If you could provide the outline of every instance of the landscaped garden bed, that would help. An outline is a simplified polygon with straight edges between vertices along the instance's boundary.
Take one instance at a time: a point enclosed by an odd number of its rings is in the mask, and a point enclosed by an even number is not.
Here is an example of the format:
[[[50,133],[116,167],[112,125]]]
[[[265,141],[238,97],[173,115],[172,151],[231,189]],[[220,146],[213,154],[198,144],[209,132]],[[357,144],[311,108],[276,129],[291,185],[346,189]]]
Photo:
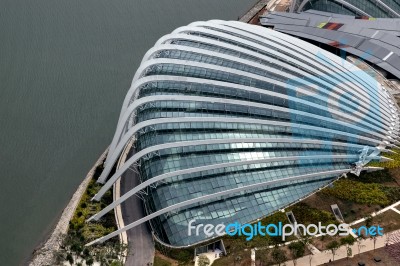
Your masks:
[[[285,213],[292,211],[298,223],[307,225],[312,223],[316,224],[320,221],[323,225],[330,224],[338,224],[331,210],[331,205],[338,204],[346,223],[350,223],[361,218],[365,218],[387,206],[400,200],[400,150],[396,150],[397,154],[383,154],[396,161],[383,163],[377,162],[371,163],[370,166],[387,167],[385,170],[367,173],[363,172],[360,176],[350,174],[338,181],[305,199],[301,202],[287,208],[282,212],[277,212],[272,215],[260,220],[263,225],[281,222],[285,224],[289,223]],[[244,236],[224,236],[223,239],[228,255],[217,260],[212,264],[218,266],[235,265],[239,266],[250,265],[250,250],[256,246],[256,265],[270,265],[294,258],[292,250],[288,246],[284,246],[281,237],[256,236],[250,241],[246,241]],[[384,228],[384,233],[400,229],[400,215],[392,210],[388,211],[357,225],[355,227],[366,225],[379,225]],[[338,235],[332,236],[326,235],[321,237],[311,238],[306,240],[322,251],[339,246],[357,242],[352,236],[343,237]],[[286,241],[299,240],[295,237],[291,236]],[[310,254],[309,250],[305,248],[303,256]],[[189,261],[185,264],[181,261],[180,265],[191,265]],[[267,248],[271,245],[275,248]],[[400,206],[396,208],[400,210]]]
[[[84,246],[91,241],[106,235],[116,230],[117,228],[113,211],[111,211],[103,217],[97,222],[86,223],[87,219],[101,210],[111,203],[113,199],[112,190],[107,191],[100,202],[90,200],[101,188],[101,184],[95,183],[103,169],[103,165],[97,166],[97,168],[85,192],[82,196],[79,203],[69,224],[68,233],[63,237],[60,250],[56,254],[56,265],[62,265],[66,261],[71,265],[93,265],[96,261],[103,265],[115,266],[122,265],[122,259],[126,250],[125,246],[121,244],[119,238],[115,238],[111,239],[105,243],[88,247]]]

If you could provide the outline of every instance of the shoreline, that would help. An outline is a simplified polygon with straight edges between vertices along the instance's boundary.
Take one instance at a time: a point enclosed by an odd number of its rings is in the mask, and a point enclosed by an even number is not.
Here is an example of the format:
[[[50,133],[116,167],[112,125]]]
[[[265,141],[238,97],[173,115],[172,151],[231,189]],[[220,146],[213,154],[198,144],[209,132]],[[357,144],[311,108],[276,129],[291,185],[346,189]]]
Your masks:
[[[122,209],[120,203],[118,206],[114,208],[114,212],[115,220],[117,225],[117,229],[121,229],[125,226],[122,214]],[[118,161],[117,165],[117,169],[119,169],[122,163],[123,164],[126,160],[126,158],[134,142],[130,141],[126,146],[123,151]],[[113,186],[113,200],[115,201],[119,199],[120,198],[121,178],[122,177],[119,177]],[[120,240],[124,245],[128,246],[128,237],[126,231],[125,231],[120,234],[119,235]],[[124,251],[123,262],[124,260],[124,265],[128,256],[128,249]]]
[[[54,258],[54,252],[58,250],[60,246],[61,236],[68,232],[69,223],[79,203],[81,198],[94,174],[95,170],[105,159],[109,148],[107,148],[95,163],[75,192],[61,214],[55,227],[50,231],[51,233],[46,237],[43,238],[46,239],[34,249],[28,261],[28,266],[36,266],[51,265]],[[237,20],[247,23],[254,24],[253,20],[257,18],[256,17],[268,4],[272,0],[260,0]],[[115,214],[118,227],[120,226],[119,222],[121,222],[122,218],[121,214],[117,211]],[[123,235],[121,240],[125,243],[127,239],[126,235]],[[116,190],[115,184],[113,190]],[[114,198],[117,195],[113,195]]]
[[[93,166],[75,192],[67,205],[64,209],[56,225],[44,242],[38,245],[38,247],[33,251],[29,260],[28,261],[28,266],[36,266],[51,265],[54,258],[54,251],[57,251],[59,249],[60,245],[61,236],[67,233],[70,221],[83,194],[85,192],[90,181],[92,179],[96,169],[104,160],[108,152],[108,147],[98,159]]]
[[[256,3],[255,3],[253,7],[248,10],[245,14],[240,17],[239,18],[238,20],[242,22],[253,24],[258,24],[254,22],[258,22],[258,18],[257,15],[259,15],[264,8],[273,0],[261,0]]]

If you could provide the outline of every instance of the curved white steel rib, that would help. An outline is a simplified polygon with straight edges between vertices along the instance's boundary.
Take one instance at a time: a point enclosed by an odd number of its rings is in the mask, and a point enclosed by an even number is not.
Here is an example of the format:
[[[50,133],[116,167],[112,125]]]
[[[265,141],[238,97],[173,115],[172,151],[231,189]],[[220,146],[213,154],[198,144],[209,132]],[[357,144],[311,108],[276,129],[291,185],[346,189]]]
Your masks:
[[[233,62],[238,62],[248,66],[257,68],[260,70],[279,75],[281,75],[285,78],[295,80],[293,79],[299,78],[298,82],[304,84],[304,87],[309,87],[311,83],[301,80],[300,77],[296,77],[290,74],[282,74],[282,71],[278,71],[263,64],[257,63],[246,59],[242,59],[227,55],[221,55],[221,53],[211,52],[207,50],[177,45],[164,45],[160,47],[153,48],[152,52],[152,56],[159,52],[167,50],[170,51],[184,51],[206,56],[211,56],[215,58],[219,58]],[[382,119],[382,124],[387,125],[391,122],[388,117],[377,117],[373,109],[372,111],[367,109],[363,105],[358,105],[346,99],[341,99],[341,97],[345,92],[335,87],[329,87],[333,91],[329,92],[326,88],[320,88],[320,91],[332,97],[331,101],[341,101],[352,107],[342,106],[343,111],[338,112],[342,115],[346,114],[344,111],[353,112],[353,115],[359,118],[364,116],[371,123],[376,123],[376,119]],[[287,98],[287,95],[283,95],[280,93],[275,93],[271,91],[244,86],[242,84],[241,88],[245,88],[246,91],[256,92],[281,97]],[[306,95],[310,91],[297,86],[294,93],[302,93]],[[278,85],[281,84],[285,84],[285,88],[290,89],[294,88],[286,83],[278,82],[274,82]],[[312,96],[321,100],[326,100],[323,96],[317,94]],[[274,62],[284,68],[284,64],[277,60]],[[299,70],[293,67],[287,68],[297,72],[301,72]],[[206,67],[202,63],[198,63],[198,67]],[[300,75],[307,75],[307,73],[303,71]],[[274,59],[267,59],[272,63]],[[329,86],[327,83],[321,80],[325,85]],[[135,88],[140,88],[137,83]],[[209,80],[203,80],[203,82],[209,82]],[[148,60],[156,59],[154,57]],[[259,56],[260,60],[263,56]],[[305,102],[305,104],[309,104],[309,102]],[[325,110],[327,106],[323,106]],[[317,81],[317,78],[312,79]],[[157,65],[158,63],[153,64]]]
[[[311,44],[306,42],[299,44],[298,39],[289,35],[281,34],[277,31],[269,30],[268,38],[277,42],[278,44],[290,47],[294,51],[293,56],[298,56],[298,54],[296,53],[303,54],[303,60],[312,61],[315,65],[320,67],[321,63],[330,69],[328,74],[332,73],[336,74],[339,73],[341,82],[346,83],[347,80],[353,82],[347,85],[351,86],[356,86],[356,92],[362,94],[366,88],[369,92],[366,97],[380,97],[380,95],[384,93],[385,89],[378,84],[375,79],[359,69],[354,65],[328,52],[323,51],[319,51]],[[246,28],[246,32],[250,32],[256,36],[265,38],[265,36],[261,36],[259,31],[253,27]],[[230,23],[229,27],[234,27],[231,25],[240,25],[240,22],[235,21]],[[227,22],[219,22],[223,24],[227,24]],[[361,88],[358,84],[364,84]],[[357,95],[352,94],[356,99]],[[235,27],[236,29],[240,27]],[[348,90],[347,92],[352,92]]]
[[[308,59],[308,61],[313,61],[319,68],[309,66],[303,62],[307,60],[307,57],[300,54],[289,56],[280,52],[256,43],[252,43],[247,40],[242,40],[231,35],[221,34],[223,36],[228,39],[229,37],[231,41],[236,41],[254,48],[260,51],[265,51],[278,57],[285,61],[295,64],[304,69],[313,73],[313,76],[307,75],[312,79],[317,79],[321,76],[326,79],[332,82],[329,86],[332,88],[332,84],[336,84],[338,88],[345,89],[343,85],[345,82],[341,74],[336,76],[330,76],[326,74],[333,71],[334,69],[327,68],[330,67],[319,62],[321,61]],[[170,34],[165,36],[159,40],[160,43],[154,46],[153,49],[162,47],[170,42],[170,41],[180,39],[200,42],[205,40],[203,38],[183,33],[176,33],[174,34]],[[376,92],[370,95],[366,95],[364,91],[357,87],[351,87],[358,93],[353,96],[362,100],[366,97],[379,97],[379,95],[375,96]],[[218,44],[223,48],[232,48],[232,45],[211,40],[207,40],[207,45],[208,43],[216,45]],[[145,56],[141,64],[143,64],[148,60],[152,53],[151,49]],[[131,91],[135,89],[134,82],[131,88],[127,95],[126,99],[131,99],[132,95]],[[282,48],[280,49],[288,53],[294,50],[286,48]],[[242,51],[240,49],[251,52],[251,50],[238,47],[234,50]],[[211,30],[201,29],[197,31],[204,33],[205,31],[212,32]],[[271,45],[275,45],[275,48],[279,47],[277,43],[267,42]],[[272,56],[267,58],[272,62],[276,62]],[[266,55],[259,54],[260,59],[266,58]],[[129,101],[124,102],[123,109],[127,106]],[[364,98],[359,98],[359,95],[364,95]],[[318,55],[311,55],[316,59]],[[349,86],[356,86],[353,84],[349,84]],[[338,72],[340,69],[335,68]],[[321,72],[323,69],[326,73]],[[289,69],[289,66],[285,67]],[[193,27],[191,27],[192,31]]]
[[[282,157],[266,158],[268,159],[250,160],[240,161],[202,166],[169,172],[149,179],[127,192],[122,196],[111,204],[104,208],[103,210],[89,218],[87,221],[97,220],[99,219],[111,210],[126,200],[140,191],[153,184],[171,177],[186,174],[194,173],[203,171],[223,168],[235,166],[255,164],[271,162],[288,161],[298,160],[321,159],[338,159],[349,158],[358,159],[359,155],[316,155],[312,156],[302,156]],[[380,160],[382,157],[373,157],[370,159],[376,160]],[[363,147],[358,145],[361,149]]]
[[[336,170],[303,175],[291,177],[270,181],[253,184],[224,191],[199,197],[185,201],[179,203],[165,208],[155,212],[140,219],[126,226],[107,235],[93,241],[85,245],[90,246],[97,243],[101,243],[111,238],[116,236],[125,231],[135,227],[156,217],[171,211],[194,204],[200,202],[219,197],[247,190],[255,189],[264,187],[280,183],[299,180],[300,179],[310,179],[317,176],[328,175],[340,175],[349,172],[350,169],[345,169],[341,170]]]
[[[380,0],[375,0],[377,4],[384,8],[386,11],[390,12],[393,16],[398,18],[399,16],[400,18],[400,14],[398,13],[390,7]]]
[[[201,66],[207,69],[218,71],[219,70],[224,70],[228,73],[231,73],[249,77],[267,82],[272,82],[282,86],[291,88],[296,90],[296,88],[289,84],[285,84],[282,82],[262,77],[252,74],[241,71],[218,67],[208,64],[200,64],[193,62],[185,62],[185,66],[190,66],[197,67]],[[133,111],[145,101],[144,99],[154,97],[152,96],[139,99],[135,100],[125,111],[118,124],[115,136],[110,147],[110,152],[113,152],[116,145],[121,137],[120,135],[126,123],[129,119]],[[181,65],[183,61],[172,59],[153,59],[148,61],[139,68],[138,73],[143,73],[148,67],[152,65],[163,64],[172,64]],[[169,97],[173,99],[171,100],[183,99],[187,97],[191,97],[192,100],[203,98],[207,101],[211,101],[209,97],[185,96],[178,95],[174,97]],[[300,102],[312,106],[316,106],[315,104],[296,98],[289,96],[285,96],[281,94],[276,95],[284,98],[288,98],[292,99],[296,102]],[[276,110],[286,111],[290,110],[290,112],[294,114],[297,112],[300,114],[298,111],[286,108],[278,108],[276,106],[268,108]],[[373,125],[369,124],[362,120],[357,122],[370,127],[378,131],[378,132],[383,130]],[[328,111],[339,116],[343,115],[335,110],[329,109],[330,107],[324,107],[325,111]],[[355,118],[346,114],[344,117],[354,122]],[[237,100],[231,100],[227,101],[223,101],[227,104],[231,104],[234,102],[240,102]],[[253,106],[259,106],[263,104],[258,103],[252,103]],[[221,102],[218,98],[211,98],[213,101],[217,102],[217,100]],[[246,89],[250,91],[251,87],[248,87]],[[269,90],[264,92],[268,94]],[[248,106],[248,102],[244,105]],[[302,92],[303,90],[297,89]],[[263,105],[268,106],[266,104]],[[351,127],[351,125],[347,125]]]
[[[316,74],[312,76],[303,70],[288,64],[284,64],[280,61],[273,58],[258,54],[252,51],[247,50],[243,48],[237,47],[235,49],[243,54],[247,54],[252,56],[256,56],[265,62],[270,62],[278,65],[282,67],[282,69],[287,69],[293,72],[297,72],[299,74],[298,81],[306,86],[312,85],[305,81],[300,78],[305,76],[314,81],[323,84],[325,87],[320,88],[320,91],[327,94],[336,99],[342,96],[345,91],[342,84],[338,84],[335,87],[333,82],[329,84],[324,80],[319,77],[324,74],[322,72],[318,72],[316,68],[310,69],[307,65],[300,63],[301,67]],[[150,53],[145,56],[146,60],[143,62],[153,59],[155,54],[159,51],[169,49],[190,50],[185,46],[165,44],[160,46],[156,46],[149,50]],[[197,52],[209,54],[210,52],[207,50],[202,49],[190,48]],[[188,36],[184,38],[189,40],[189,39],[193,40],[197,39],[201,39],[194,36],[179,34],[182,36]],[[346,99],[341,99],[347,104],[353,107],[357,106],[352,102],[351,102]],[[227,45],[220,45],[220,47],[225,49],[228,48],[233,49],[235,46],[226,44]],[[132,97],[131,95],[135,92],[139,85],[135,84],[135,91],[128,93],[127,97],[131,99]],[[252,61],[248,61],[247,64],[253,66],[258,66]],[[335,82],[328,75],[325,79]],[[228,58],[224,55],[217,56],[226,59]],[[262,64],[261,68],[265,68],[265,64]],[[285,76],[288,78],[295,78],[292,76]],[[287,57],[291,59],[284,59],[287,60],[293,60],[293,58]],[[325,88],[330,88],[332,91],[329,91]],[[209,41],[210,44],[212,41]],[[285,55],[282,55],[283,58]],[[333,91],[335,94],[332,94]],[[297,89],[300,90],[301,88]]]
[[[118,143],[118,141],[122,138],[121,134],[125,126],[125,123],[128,121],[131,114],[133,112],[140,106],[144,104],[150,102],[163,101],[183,101],[185,100],[195,102],[206,102],[223,103],[231,105],[248,106],[248,102],[243,101],[226,99],[220,98],[200,97],[196,96],[174,96],[166,95],[162,96],[151,96],[142,98],[135,101],[134,104],[130,105],[128,109],[126,114],[121,121],[124,123],[119,123],[110,149],[113,154]],[[387,136],[367,130],[367,129],[344,122],[339,121],[334,119],[308,113],[301,111],[293,110],[286,108],[264,104],[258,103],[252,103],[252,107],[257,107],[262,109],[266,109],[273,110],[294,114],[302,115],[308,117],[341,125],[364,132],[369,134],[374,135],[383,140],[386,140]],[[108,173],[100,177],[98,181],[103,184],[108,174]],[[106,164],[111,167],[109,162]],[[350,120],[354,120],[354,118]]]
[[[136,153],[123,164],[115,173],[103,186],[99,191],[93,198],[93,200],[100,200],[103,195],[105,194],[124,172],[130,168],[130,166],[145,155],[159,150],[172,148],[203,145],[214,144],[246,143],[259,143],[263,142],[276,143],[290,143],[313,144],[329,145],[336,146],[361,147],[360,145],[339,142],[325,141],[312,139],[274,138],[245,138],[243,139],[212,139],[193,141],[185,141],[168,143],[152,146],[144,149]]]
[[[148,120],[137,124],[131,128],[129,130],[120,141],[118,145],[114,150],[108,157],[109,161],[98,180],[105,180],[109,174],[115,162],[116,162],[125,146],[129,141],[135,133],[146,127],[159,124],[176,123],[199,122],[221,122],[221,118],[217,117],[184,117],[180,118],[164,118]],[[264,125],[289,126],[293,128],[305,129],[309,130],[326,132],[353,138],[358,138],[368,142],[376,143],[376,147],[384,143],[383,142],[375,139],[369,138],[335,130],[320,128],[314,126],[292,123],[285,122],[254,119],[232,118],[224,118],[223,123],[230,123],[253,124]]]
[[[293,49],[291,50],[284,48],[286,52],[291,52],[295,51],[299,54],[292,56],[298,56],[304,51],[308,53],[310,57],[302,56],[302,61],[307,61],[312,60],[316,64],[320,64],[321,69],[322,69],[330,65],[322,65],[318,60],[314,60],[318,54],[310,54],[310,51],[313,51],[312,47],[308,47],[309,45],[308,43],[304,43],[305,49],[300,49],[293,46],[297,41],[291,43]],[[131,90],[136,90],[137,86],[134,86],[135,81],[140,77],[140,71],[137,71],[133,81],[131,89],[129,90],[124,102],[123,107],[121,111],[121,117],[126,109],[132,97],[133,91]],[[250,41],[245,40],[232,36],[227,35],[224,37],[228,38],[230,37],[232,41],[246,43],[247,45],[251,45]],[[285,40],[281,40],[280,44],[268,42],[271,44],[269,45],[275,45],[278,49],[279,45],[288,44],[287,40],[291,40],[295,38],[285,35]],[[366,93],[361,88],[355,87],[357,83],[350,83],[349,85],[358,92],[354,97],[359,97],[357,96]],[[337,62],[336,58],[331,56],[328,52],[323,55],[328,58],[338,65],[334,66],[337,71],[340,67],[339,62]],[[181,27],[173,32],[181,32],[187,30],[192,30],[197,29],[194,27],[185,27]],[[271,38],[275,36],[280,36],[284,34],[271,31],[264,29],[259,30],[266,30]],[[375,98],[373,97],[379,97],[379,93],[372,91],[367,97]],[[359,82],[364,82],[371,81],[372,78],[367,75]],[[157,43],[155,47],[159,46],[166,40],[163,36]],[[254,29],[250,26],[246,24],[246,30],[251,31]],[[386,111],[386,105],[381,103],[380,108]],[[197,31],[204,32],[211,32],[207,29],[200,29]],[[258,37],[257,36],[257,40],[267,43],[267,41]],[[209,21],[208,23],[215,27],[219,27],[221,25],[216,25],[216,23],[212,24]],[[191,25],[195,24],[202,23],[201,25],[207,24],[207,22],[199,22],[197,23],[192,23]],[[349,63],[341,61],[343,65],[344,63],[348,68]],[[280,57],[284,58],[286,61],[287,59],[283,53]],[[345,82],[342,78],[339,84]],[[237,24],[237,22],[229,22],[233,24]],[[373,104],[375,103],[370,101],[369,104]],[[165,36],[167,37],[173,35],[173,34]],[[143,60],[146,60],[147,54]],[[259,46],[259,44],[255,44],[255,46]],[[268,49],[264,47],[260,49]],[[343,74],[348,75],[348,72]],[[215,21],[219,23],[221,21]],[[367,88],[370,86],[372,85],[368,85]],[[375,84],[374,88],[377,86]],[[222,33],[219,34],[223,35]],[[333,69],[329,70],[332,71]]]
[[[286,143],[283,147],[289,151],[287,157],[282,157],[284,153],[273,153],[271,158],[255,158],[238,160],[227,157],[223,162],[186,168],[182,165],[145,176],[144,181],[88,220],[97,220],[116,206],[143,189],[171,177],[230,167],[264,163],[308,159],[320,167],[320,172],[283,178],[271,181],[263,180],[259,183],[222,191],[201,196],[161,209],[154,207],[153,213],[109,235],[90,244],[101,242],[162,214],[187,207],[192,204],[247,190],[253,190],[279,183],[313,178],[322,175],[335,176],[349,171],[360,158],[361,151],[367,147],[375,150],[369,157],[381,159],[377,154],[387,146],[392,147],[399,143],[400,123],[394,98],[372,78],[353,65],[308,43],[278,32],[238,22],[215,21],[197,22],[178,29],[158,40],[155,46],[146,53],[124,101],[115,135],[111,144],[104,169],[98,181],[105,182],[114,164],[129,141],[139,142],[146,141],[146,147],[131,156],[109,179],[93,199],[98,200],[124,172],[143,157],[158,151],[172,155],[172,149],[183,147],[192,147],[194,153],[198,152],[197,146],[219,144],[248,143]],[[163,108],[167,102],[191,104],[206,103],[210,107],[204,117],[196,117],[190,110],[190,117],[177,117],[188,111],[178,109],[178,104]],[[245,134],[247,125],[269,126],[259,128],[259,137],[254,133],[238,138],[227,137],[219,139],[201,130],[234,131]],[[195,128],[199,128],[199,134],[208,134],[189,141],[179,141],[178,137],[168,138],[172,131],[180,129],[179,124],[189,122],[200,123],[186,131],[179,132],[185,137],[191,137]],[[352,162],[347,165],[334,166],[346,169],[332,171],[322,170],[323,162],[329,159]],[[317,148],[308,156],[306,146],[286,145],[290,143],[327,145],[336,151],[327,156],[325,149]],[[175,124],[167,130],[143,135],[137,133],[154,126],[171,123]],[[206,87],[204,91],[182,91],[187,84],[201,90],[200,84]],[[151,117],[137,111],[151,106]],[[321,140],[323,131],[329,133],[330,140]],[[264,103],[266,96],[281,103]],[[150,168],[159,161],[147,161],[145,166]],[[232,117],[235,108],[240,109],[240,117]],[[250,117],[259,113],[269,120]],[[182,162],[191,160],[190,156],[182,155]],[[168,112],[172,109],[170,114],[153,114],[153,112]],[[282,132],[296,136],[280,137]],[[174,52],[174,57],[170,56],[162,51]],[[285,95],[285,90],[278,90],[277,86],[285,88],[289,93]],[[288,117],[295,122],[281,122]],[[211,94],[205,94],[212,89],[219,89]],[[203,123],[224,123],[217,126]],[[296,80],[296,85],[290,84],[288,80]],[[199,71],[198,75],[184,70]],[[169,67],[168,72],[157,67]],[[271,89],[263,89],[267,84],[271,84]],[[278,111],[273,116],[265,112]],[[138,94],[146,87],[146,94]],[[242,107],[254,108],[252,112]],[[219,111],[232,113],[220,115]],[[203,45],[195,48],[195,42]],[[154,72],[149,73],[150,68],[156,68]],[[259,95],[260,99],[250,100]],[[311,135],[306,131],[316,131]],[[175,81],[180,87],[174,87]],[[228,150],[223,148],[221,154]],[[214,108],[211,104],[219,104]],[[280,131],[279,126],[285,127]]]
[[[280,32],[267,29],[264,29],[265,36],[260,36],[261,29],[256,29],[251,25],[247,25],[239,30],[232,25],[243,25],[239,22],[229,22],[230,26],[224,27],[228,22],[222,21],[215,21],[221,24],[210,24],[210,22],[195,22],[187,26],[179,28],[173,32],[181,33],[194,31],[196,32],[213,34],[216,36],[221,36],[237,43],[244,43],[251,46],[256,45],[248,40],[231,35],[238,34],[244,37],[249,38],[263,44],[262,50],[270,51],[268,47],[272,46],[280,52],[288,53],[294,57],[298,57],[305,62],[312,63],[313,66],[323,69],[329,69],[329,74],[338,74],[338,76],[333,76],[333,78],[341,80],[339,84],[349,81],[353,81],[349,85],[359,93],[368,97],[379,97],[382,95],[376,93],[377,86],[375,80],[350,63],[326,51],[315,49],[315,46],[305,42],[299,45],[298,39],[291,36],[280,33]],[[214,31],[209,28],[197,28],[190,25],[203,26],[210,26],[222,30],[230,30],[229,34]],[[365,83],[371,94],[365,94],[365,88],[359,86],[357,82]],[[348,70],[360,71],[360,74],[364,74],[362,79]],[[283,55],[278,53],[280,58]],[[354,96],[358,97],[356,93]],[[243,30],[245,27],[246,31]]]
[[[270,38],[274,37],[278,40],[277,36],[283,35],[286,40],[279,43],[274,43],[270,41],[256,37],[258,41],[261,41],[267,44],[272,45],[277,49],[281,47],[286,52],[293,54],[293,57],[287,58],[285,54],[280,54],[271,50],[270,52],[274,53],[285,60],[293,61],[293,58],[299,57],[303,61],[313,61],[314,64],[319,66],[321,69],[325,69],[329,72],[339,70],[339,62],[336,62],[336,58],[331,56],[330,54],[323,51],[318,51],[338,65],[332,66],[336,69],[329,70],[325,67],[332,67],[329,65],[324,65],[318,60],[314,60],[318,57],[316,53],[312,54],[311,51],[314,51],[313,47],[309,47],[309,44],[304,42],[301,44],[306,47],[303,49],[296,48],[293,43],[297,43],[296,38],[276,32],[265,29],[258,29],[256,30],[266,32]],[[242,43],[263,50],[268,50],[268,47],[263,47],[258,44],[249,42],[248,40],[241,39],[237,37],[220,33],[220,35],[230,39],[233,42]],[[159,46],[165,42],[171,35],[171,38],[178,33],[180,37],[184,31],[191,30],[197,30],[193,27],[186,26],[177,29],[171,34],[161,38],[156,44],[155,47]],[[136,89],[134,85],[135,81],[140,77],[138,71],[133,79],[131,89],[129,90],[121,111],[121,116],[127,107],[131,98],[131,90]],[[290,43],[292,50],[286,48],[281,45],[288,45],[287,40],[291,40],[294,39],[296,40]],[[361,95],[365,93],[363,89],[352,87]],[[205,29],[196,29],[200,32],[207,33],[212,33],[212,31]],[[364,82],[371,81],[371,77],[367,76],[359,82]],[[245,25],[246,29],[251,31],[253,26]],[[344,61],[343,63],[347,68],[350,64]],[[340,78],[348,73],[339,73]],[[141,64],[145,62],[147,56],[146,54]],[[375,92],[368,96],[371,97],[375,97]],[[219,25],[209,23],[208,24],[218,27]],[[345,81],[343,80],[337,84],[341,84]],[[232,24],[236,24],[236,22],[228,22]],[[355,86],[355,84],[349,84],[349,86]],[[194,36],[188,36],[185,38],[190,38]],[[303,51],[307,54],[302,55]],[[223,23],[219,21],[215,21],[218,23]],[[221,45],[225,46],[225,42]],[[296,54],[292,52],[296,50]],[[354,97],[358,97],[357,93]],[[200,22],[204,24],[207,22]],[[296,62],[302,64],[302,63],[298,61]],[[207,40],[205,41],[209,42],[211,41]],[[385,106],[381,107],[385,109]],[[303,63],[302,67],[304,67]]]

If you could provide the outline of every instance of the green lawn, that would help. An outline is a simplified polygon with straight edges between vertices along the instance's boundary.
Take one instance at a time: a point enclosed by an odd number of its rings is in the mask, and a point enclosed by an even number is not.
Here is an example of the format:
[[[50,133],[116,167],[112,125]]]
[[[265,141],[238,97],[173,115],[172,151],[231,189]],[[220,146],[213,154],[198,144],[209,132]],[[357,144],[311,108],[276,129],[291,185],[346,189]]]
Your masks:
[[[168,261],[156,256],[154,259],[154,261],[153,266],[171,266],[172,264]]]
[[[383,167],[389,169],[396,168],[400,168],[400,150],[398,149],[394,149],[392,150],[398,154],[384,153],[380,154],[385,157],[393,159],[393,161],[389,162],[371,162],[367,165],[370,166]]]

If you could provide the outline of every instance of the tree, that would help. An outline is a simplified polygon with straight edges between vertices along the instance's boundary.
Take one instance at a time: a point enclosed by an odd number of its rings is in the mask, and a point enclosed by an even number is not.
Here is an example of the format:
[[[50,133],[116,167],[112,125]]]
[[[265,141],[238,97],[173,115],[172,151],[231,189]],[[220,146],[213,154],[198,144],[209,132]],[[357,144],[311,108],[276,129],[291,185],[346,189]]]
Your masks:
[[[386,235],[385,233],[385,239],[384,243],[385,241],[385,246],[389,246],[388,245],[390,241],[391,235],[391,233],[387,233]]]
[[[206,266],[210,265],[210,261],[207,256],[203,255],[199,255],[201,256],[198,256],[198,266]]]
[[[238,261],[240,263],[242,261],[242,257],[239,255],[235,257],[234,260],[234,264],[235,266]]]
[[[366,227],[370,227],[372,225],[373,221],[373,217],[370,215],[368,215],[365,220]]]
[[[288,247],[291,252],[293,258],[293,262],[295,266],[297,265],[297,259],[303,256],[305,251],[305,247],[304,243],[300,242],[291,242]]]
[[[340,241],[341,245],[345,245],[346,247],[347,255],[347,259],[352,256],[352,251],[351,247],[354,243],[356,240],[351,235],[347,235],[349,236],[340,239]]]
[[[312,266],[312,259],[314,254],[312,253],[310,253],[309,256],[309,265]]]
[[[109,265],[112,266],[123,266],[122,262],[118,261],[114,261]]]
[[[342,245],[351,246],[354,244],[355,240],[353,236],[349,235],[348,236],[340,239],[341,246]]]
[[[54,251],[54,261],[55,265],[63,265],[63,264],[66,259],[65,254],[63,250],[57,250],[59,251]]]
[[[251,258],[245,258],[241,263],[241,265],[252,265],[252,262]]]
[[[240,254],[239,252],[243,250],[245,247],[244,243],[238,238],[236,238],[234,243],[233,244],[229,246],[230,254],[231,252],[232,257],[234,257],[234,265],[242,259],[239,254]]]
[[[359,255],[362,248],[363,247],[365,246],[361,244],[363,243],[362,242],[363,238],[361,237],[359,237],[356,239],[357,243],[358,251],[358,255]]]
[[[312,245],[313,241],[311,237],[312,236],[310,236],[306,234],[300,234],[299,237],[300,237],[300,241],[305,245],[303,246],[310,248],[308,249],[313,250],[308,246]],[[312,264],[313,253],[311,252],[309,255],[309,265],[311,266]]]
[[[271,254],[273,259],[275,263],[279,265],[287,260],[287,258],[285,252],[278,248],[280,247],[276,246],[275,247],[274,249],[273,249]]]
[[[90,257],[86,259],[86,265],[90,266],[94,264],[94,261],[92,257]]]
[[[71,252],[72,251],[75,256],[75,260],[77,260],[83,250],[81,243],[80,243],[78,241],[74,242],[70,247]]]
[[[347,249],[346,252],[347,250],[346,256],[347,254],[347,259],[352,256],[352,251],[351,247],[347,247]]]
[[[100,265],[107,265],[108,262],[107,257],[106,251],[104,249],[100,249],[99,251],[95,253],[96,259],[96,261],[100,262]]]
[[[84,248],[81,256],[85,259],[88,258],[90,258],[90,252],[89,248]]]
[[[313,241],[311,238],[312,237],[306,234],[303,235],[300,235],[300,240],[307,248],[310,244],[311,246]]]
[[[68,253],[66,258],[67,260],[70,264],[71,265],[73,265],[74,261],[73,257],[71,253]]]
[[[375,236],[371,236],[371,238],[373,242],[373,252],[375,252],[376,243],[377,239],[377,238],[376,234]]]
[[[115,256],[122,259],[122,258],[126,257],[126,254],[129,249],[128,245],[120,242],[116,242],[113,246],[112,249],[114,253]],[[132,255],[131,253],[130,255]]]
[[[259,260],[263,266],[266,265],[268,265],[269,258],[269,254],[268,256],[270,250],[266,248],[267,249],[257,250],[256,255],[256,260]]]
[[[335,240],[331,241],[329,244],[328,242],[327,248],[332,252],[333,260],[334,262],[334,258],[337,250],[340,246],[338,242]]]

